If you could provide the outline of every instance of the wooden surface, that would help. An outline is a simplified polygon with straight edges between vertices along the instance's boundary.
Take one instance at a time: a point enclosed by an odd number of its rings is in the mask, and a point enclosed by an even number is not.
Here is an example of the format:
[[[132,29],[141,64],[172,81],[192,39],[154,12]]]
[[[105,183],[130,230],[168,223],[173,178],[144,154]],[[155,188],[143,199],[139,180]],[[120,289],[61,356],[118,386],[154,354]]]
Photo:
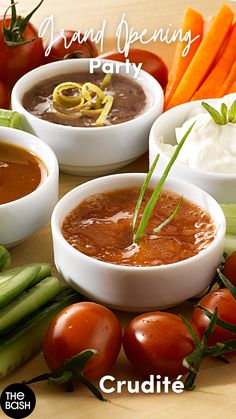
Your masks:
[[[109,397],[110,402],[102,403],[89,394],[86,389],[79,386],[73,394],[64,393],[62,389],[40,383],[32,386],[36,394],[37,402],[36,409],[30,417],[37,419],[47,417],[61,419],[78,419],[82,418],[103,419],[107,418],[118,419],[188,419],[192,418],[219,419],[223,416],[228,419],[235,419],[236,405],[236,387],[235,383],[236,371],[236,358],[228,365],[216,361],[207,361],[199,377],[196,391],[179,394],[131,395],[125,392],[120,395],[115,393]],[[200,0],[193,1],[187,0],[120,0],[89,0],[66,0],[45,0],[41,8],[34,18],[35,24],[40,24],[43,18],[52,13],[55,14],[57,28],[63,27],[83,30],[89,27],[98,27],[103,18],[108,20],[106,38],[105,49],[115,44],[111,40],[114,35],[114,29],[125,11],[130,24],[139,29],[146,27],[151,31],[158,27],[166,27],[171,22],[174,28],[179,26],[186,6],[195,7],[206,15],[214,14],[222,1],[214,0],[210,1]],[[14,265],[35,261],[47,261],[53,263],[50,229],[48,224],[27,241],[11,250]],[[1,381],[0,391],[9,384],[27,379],[46,371],[46,365],[41,354]],[[141,379],[134,372],[122,353],[121,353],[112,373],[118,379],[124,380]],[[76,177],[61,175],[60,179],[61,195],[90,178]],[[173,55],[173,46],[151,45],[148,48],[164,55],[169,64]],[[136,162],[121,171],[147,171],[147,156],[144,156]],[[18,5],[20,11],[25,14],[37,4],[36,0],[21,0]],[[171,312],[189,315],[191,308],[190,303],[186,303],[172,310]],[[133,315],[118,313],[124,326]],[[9,3],[5,0],[1,0],[0,9],[0,15]],[[232,1],[228,3],[236,10],[236,3]],[[0,411],[0,417],[5,417]]]

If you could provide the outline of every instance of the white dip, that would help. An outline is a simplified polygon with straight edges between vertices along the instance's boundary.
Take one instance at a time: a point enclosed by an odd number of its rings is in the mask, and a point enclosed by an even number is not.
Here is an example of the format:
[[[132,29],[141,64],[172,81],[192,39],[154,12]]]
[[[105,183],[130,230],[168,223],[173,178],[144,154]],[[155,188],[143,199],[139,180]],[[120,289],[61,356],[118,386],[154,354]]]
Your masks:
[[[211,172],[224,173],[236,173],[236,123],[228,123],[225,125],[220,125],[215,122],[210,115],[201,105],[197,110],[189,113],[187,119],[182,126],[175,129],[177,142],[178,144],[190,126],[196,121],[196,122],[183,147],[178,157],[178,161],[192,168],[200,169]],[[226,103],[228,110],[236,98],[236,94],[234,93],[209,104],[219,111],[222,103]],[[168,156],[172,156],[176,146],[164,143],[164,140],[161,136],[158,140],[160,147]]]

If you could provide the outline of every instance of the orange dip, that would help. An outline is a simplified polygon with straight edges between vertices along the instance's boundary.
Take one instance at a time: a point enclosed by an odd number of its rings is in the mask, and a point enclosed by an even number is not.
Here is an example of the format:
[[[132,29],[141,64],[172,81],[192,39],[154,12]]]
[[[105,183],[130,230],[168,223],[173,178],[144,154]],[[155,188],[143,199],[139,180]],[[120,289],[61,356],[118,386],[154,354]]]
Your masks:
[[[140,190],[136,187],[91,196],[84,201],[65,218],[62,228],[62,233],[64,237],[74,248],[87,255],[105,262],[129,266],[155,266],[174,263],[192,257],[211,244],[215,236],[215,224],[207,212],[189,200],[183,199],[181,208],[173,220],[157,233],[153,233],[153,229],[162,223],[174,210],[180,198],[177,194],[167,191],[162,192],[154,210],[145,233],[137,244],[133,242],[133,235],[130,230],[134,211]],[[145,195],[141,208],[141,215],[152,191],[148,190]]]
[[[38,157],[24,149],[13,145],[0,142],[0,204],[4,204],[21,198],[35,190],[47,175],[47,169]]]

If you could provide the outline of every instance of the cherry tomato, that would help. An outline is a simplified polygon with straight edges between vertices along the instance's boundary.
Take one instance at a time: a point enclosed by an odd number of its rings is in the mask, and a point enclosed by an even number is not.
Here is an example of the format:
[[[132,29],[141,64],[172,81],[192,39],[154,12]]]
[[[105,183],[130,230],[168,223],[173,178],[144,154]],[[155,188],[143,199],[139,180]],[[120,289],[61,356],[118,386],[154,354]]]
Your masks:
[[[232,324],[236,326],[236,301],[227,289],[225,288],[210,292],[206,295],[200,300],[199,305],[205,308],[213,314],[216,307],[218,310],[218,315],[219,319]],[[217,325],[216,325],[208,340],[208,345],[213,345],[219,342],[224,342],[228,340],[236,338],[236,334],[235,334],[224,329]],[[204,333],[209,324],[210,320],[199,308],[195,308],[193,315],[193,321],[195,325],[199,331],[202,337]]]
[[[195,346],[191,335],[188,331],[182,319],[176,315],[164,312],[157,311],[140,315],[132,320],[128,325],[124,333],[123,342],[124,350],[127,357],[134,367],[144,375],[159,374],[162,376],[175,377],[183,374],[188,371],[182,364],[183,359],[194,350]],[[198,333],[194,326],[195,333]]]
[[[226,260],[224,268],[224,274],[231,283],[235,286],[236,286],[236,251],[234,251]]]
[[[80,43],[77,41],[72,41],[72,36],[78,32],[71,30],[64,30],[64,38],[58,34],[55,35],[55,41],[53,44],[49,54],[47,57],[47,62],[51,62],[68,58],[89,58],[96,57],[98,54],[97,48],[94,42],[89,39],[85,42]],[[81,34],[79,39],[81,40],[84,36]],[[65,45],[70,45],[69,48],[66,48]],[[49,47],[46,45],[45,50]]]
[[[125,62],[127,58],[133,63],[137,64],[141,63],[143,64],[141,68],[146,71],[154,77],[161,85],[163,89],[166,87],[168,80],[168,69],[162,58],[152,52],[145,50],[139,49],[133,48],[135,49],[130,49],[129,53],[127,57],[124,56],[124,54],[117,51],[113,51],[105,53],[99,56],[99,58],[110,59],[116,61]]]
[[[72,305],[63,310],[50,324],[44,340],[44,353],[45,359],[51,371],[55,371],[68,359],[86,349],[95,349],[98,353],[91,358],[83,371],[85,376],[90,380],[94,380],[102,376],[108,372],[114,363],[119,353],[122,341],[121,327],[117,318],[109,309],[101,305],[91,302],[80,302]]]
[[[0,81],[0,108],[5,109],[9,109],[10,105],[10,96],[9,91],[3,82]]]
[[[12,11],[12,17],[7,17],[4,22],[4,18],[0,19],[0,78],[7,86],[12,87],[19,78],[27,72],[42,64],[44,60],[44,51],[42,41],[37,35],[37,29],[28,21],[24,27],[24,22],[27,17],[24,19],[18,16],[14,17],[14,13]],[[11,6],[11,10],[16,12],[15,4]],[[42,2],[42,0],[34,10],[35,12]],[[31,41],[25,44],[22,42]]]

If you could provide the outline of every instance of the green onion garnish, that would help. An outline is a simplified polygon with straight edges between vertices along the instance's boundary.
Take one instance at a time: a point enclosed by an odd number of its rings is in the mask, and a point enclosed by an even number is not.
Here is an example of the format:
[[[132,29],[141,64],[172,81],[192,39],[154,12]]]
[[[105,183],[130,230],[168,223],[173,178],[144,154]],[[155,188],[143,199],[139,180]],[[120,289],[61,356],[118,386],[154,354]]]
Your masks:
[[[229,122],[234,123],[236,123],[236,99],[232,104],[228,112],[228,116]]]
[[[140,194],[136,205],[132,222],[132,231],[134,231],[138,215],[143,198],[153,172],[159,159],[159,154],[157,154],[156,158],[155,158],[147,175],[141,188]]]
[[[8,127],[12,128],[21,129],[21,115],[17,112],[9,110],[1,109],[0,110],[0,126]]]
[[[152,232],[157,233],[164,227],[172,221],[180,209],[182,204],[183,198],[184,197],[181,197],[175,209],[169,217],[157,227],[152,230],[154,231]]]
[[[174,163],[177,158],[180,151],[183,146],[185,141],[192,130],[195,123],[195,121],[187,131],[177,146],[163,173],[152,194],[145,208],[140,222],[137,230],[133,238],[134,242],[138,242],[142,236],[151,216],[157,201],[159,197],[166,179]],[[146,190],[147,185],[146,178],[144,184]],[[149,176],[149,172],[146,177],[147,178]]]
[[[226,103],[222,103],[221,107],[221,111],[219,112],[214,108],[205,102],[202,102],[202,104],[203,108],[207,111],[215,122],[216,123],[220,125],[225,125],[230,122],[232,123],[236,123],[236,99],[228,110]]]

